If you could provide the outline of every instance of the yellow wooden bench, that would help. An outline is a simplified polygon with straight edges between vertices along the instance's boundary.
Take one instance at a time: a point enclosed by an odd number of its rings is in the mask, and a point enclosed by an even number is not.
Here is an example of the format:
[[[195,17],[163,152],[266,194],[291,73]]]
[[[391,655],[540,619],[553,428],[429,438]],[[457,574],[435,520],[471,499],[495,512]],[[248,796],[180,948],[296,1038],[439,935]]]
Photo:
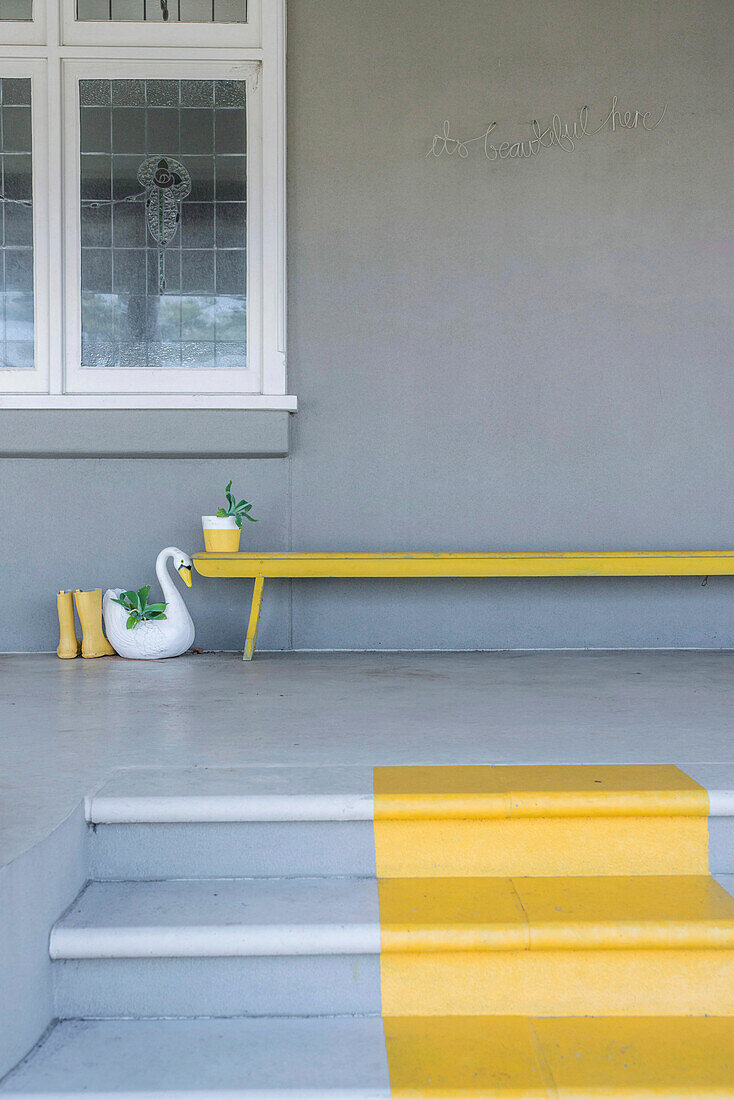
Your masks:
[[[244,655],[244,660],[251,660],[255,649],[265,578],[295,579],[398,578],[605,577],[697,576],[734,575],[734,551],[692,552],[609,552],[389,553],[296,552],[258,553],[198,553],[193,559],[197,573],[214,578],[247,578],[255,581]]]

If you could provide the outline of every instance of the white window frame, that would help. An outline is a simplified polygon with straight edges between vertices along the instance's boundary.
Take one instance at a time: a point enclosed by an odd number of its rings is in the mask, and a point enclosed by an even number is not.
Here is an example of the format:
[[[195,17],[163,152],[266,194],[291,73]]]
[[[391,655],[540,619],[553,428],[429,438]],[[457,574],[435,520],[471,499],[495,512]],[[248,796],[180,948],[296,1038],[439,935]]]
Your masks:
[[[80,171],[66,173],[65,225],[66,229],[66,391],[71,394],[124,392],[132,382],[137,394],[171,394],[174,383],[176,392],[232,393],[262,392],[262,298],[261,273],[262,167],[260,154],[262,134],[262,97],[260,87],[261,62],[198,62],[188,58],[177,61],[68,61],[64,63],[66,164],[80,164],[79,83],[81,79],[231,79],[244,81],[247,86],[246,100],[248,141],[247,174],[247,349],[243,348],[243,365],[241,369],[194,368],[190,369],[108,368],[81,368],[81,250],[77,245],[81,234]],[[184,200],[182,218],[186,217]]]
[[[0,77],[31,79],[32,162],[34,325],[34,369],[4,369],[0,361],[0,390],[9,393],[47,393],[49,388],[49,356],[48,333],[49,293],[48,273],[49,269],[48,224],[48,146],[46,118],[47,88],[45,63],[37,60],[19,61],[0,58]]]
[[[0,21],[0,42],[12,45],[31,45],[42,44],[46,42],[46,29],[47,25],[46,14],[47,5],[46,0],[33,0],[32,9],[32,20],[14,21],[4,20]]]
[[[262,4],[269,5],[270,0],[247,0],[247,23],[212,24],[177,22],[153,22],[139,23],[128,21],[76,21],[76,0],[62,0],[62,41],[64,45],[91,46],[135,47],[143,44],[160,48],[188,48],[193,44],[200,48],[234,47],[259,48],[262,40]],[[192,43],[192,28],[195,36]],[[145,31],[141,36],[141,25]]]
[[[70,28],[67,17],[74,12],[73,0],[47,0],[48,46],[19,49],[5,40],[0,22],[0,63],[10,74],[33,76],[34,231],[36,347],[35,371],[0,371],[0,408],[84,409],[185,408],[244,408],[296,411],[297,399],[288,393],[286,368],[285,121],[285,0],[248,0],[248,24],[219,24],[91,23]],[[106,77],[129,76],[237,79],[244,73],[248,81],[247,367],[243,370],[93,370],[80,368],[80,170],[78,80],[102,74]],[[241,29],[243,41],[258,26],[260,43],[233,48]],[[212,30],[226,43],[217,48],[202,44],[202,32]],[[107,45],[110,27],[125,29],[123,44]],[[175,46],[150,46],[169,30],[176,30]],[[87,42],[88,28],[97,29],[94,43]],[[86,39],[84,44],[68,44],[75,37]]]

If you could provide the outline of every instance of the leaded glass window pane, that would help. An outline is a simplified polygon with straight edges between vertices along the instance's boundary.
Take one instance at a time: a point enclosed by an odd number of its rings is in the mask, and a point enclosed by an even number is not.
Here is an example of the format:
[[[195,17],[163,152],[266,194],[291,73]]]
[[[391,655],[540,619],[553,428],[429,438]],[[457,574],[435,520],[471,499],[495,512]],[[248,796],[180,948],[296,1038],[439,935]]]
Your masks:
[[[14,369],[33,369],[34,363],[33,217],[32,200],[31,91],[31,80],[27,78],[0,78],[0,165],[2,176],[0,209],[2,241],[2,262],[0,266],[0,353],[3,367]]]
[[[33,17],[33,0],[0,0],[0,21],[31,21]]]
[[[243,368],[246,364],[246,86],[243,80],[81,80],[82,366],[89,368]]]
[[[192,23],[245,23],[247,19],[247,0],[77,0],[77,21],[181,22]],[[10,0],[11,3],[27,2],[30,6],[31,0]]]

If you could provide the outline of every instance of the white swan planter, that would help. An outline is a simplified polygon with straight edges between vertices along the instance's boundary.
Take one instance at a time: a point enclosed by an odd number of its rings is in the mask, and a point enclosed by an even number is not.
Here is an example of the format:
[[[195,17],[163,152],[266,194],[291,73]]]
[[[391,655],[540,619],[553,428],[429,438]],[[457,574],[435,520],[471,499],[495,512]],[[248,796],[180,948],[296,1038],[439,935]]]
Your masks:
[[[103,598],[103,616],[107,637],[117,653],[122,657],[132,659],[152,660],[176,657],[186,652],[193,644],[195,633],[193,621],[184,601],[173,581],[167,567],[169,561],[173,560],[176,568],[187,587],[191,587],[192,559],[176,547],[168,547],[159,554],[156,561],[156,575],[167,604],[165,620],[141,622],[133,629],[127,630],[128,611],[114,601],[126,589],[111,589],[106,591]]]

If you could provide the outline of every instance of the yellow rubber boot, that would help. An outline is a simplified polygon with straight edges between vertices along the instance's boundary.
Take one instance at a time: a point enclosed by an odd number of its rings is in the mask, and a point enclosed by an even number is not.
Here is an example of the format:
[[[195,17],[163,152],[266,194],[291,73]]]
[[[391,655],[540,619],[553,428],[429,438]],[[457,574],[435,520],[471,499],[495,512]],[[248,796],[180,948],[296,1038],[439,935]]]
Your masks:
[[[102,622],[102,596],[101,589],[88,592],[77,590],[74,594],[77,612],[82,626],[82,657],[87,658],[96,658],[109,655],[114,655],[115,651],[103,633]]]
[[[57,605],[59,621],[60,635],[59,644],[57,648],[57,656],[62,659],[70,659],[75,658],[81,653],[81,645],[76,636],[73,599],[71,592],[62,591],[57,594]]]

